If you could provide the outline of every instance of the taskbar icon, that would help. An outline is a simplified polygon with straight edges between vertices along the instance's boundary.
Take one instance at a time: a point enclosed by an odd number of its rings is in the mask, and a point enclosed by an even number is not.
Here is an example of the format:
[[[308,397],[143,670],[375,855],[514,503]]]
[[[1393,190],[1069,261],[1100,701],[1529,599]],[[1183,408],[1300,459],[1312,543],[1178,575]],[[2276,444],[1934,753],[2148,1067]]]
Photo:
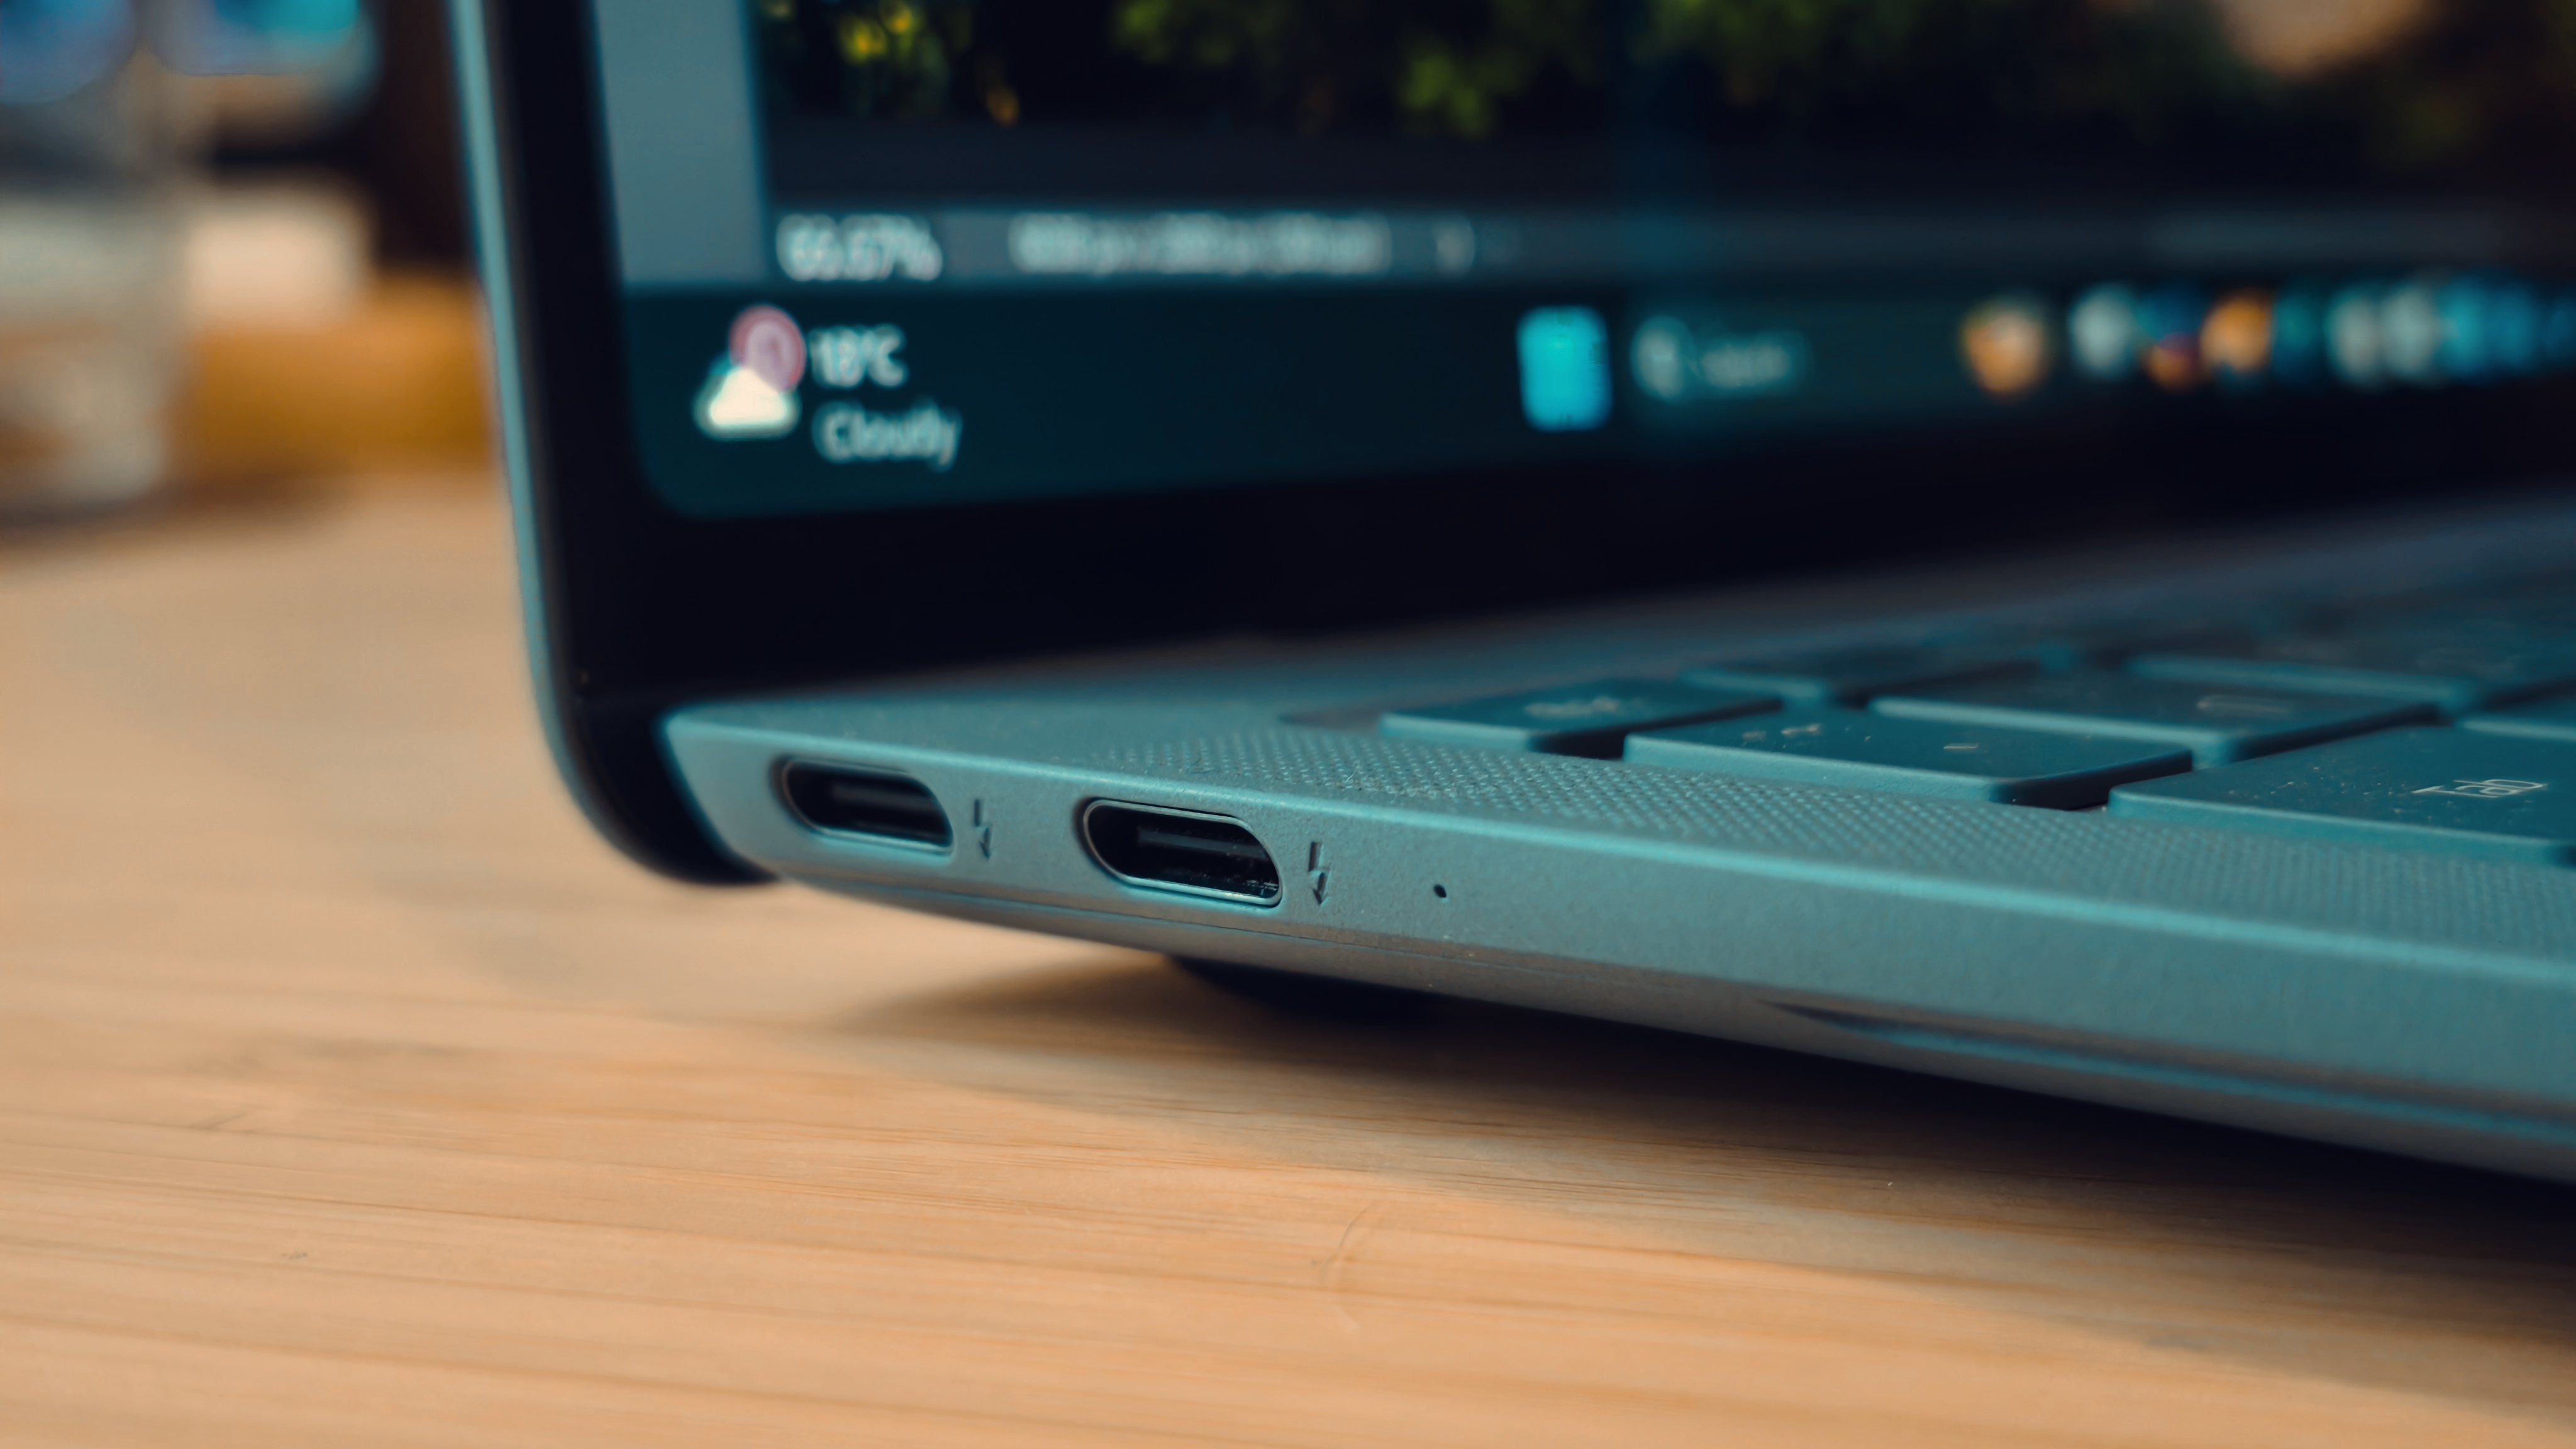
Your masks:
[[[699,431],[715,440],[771,439],[787,435],[797,427],[801,413],[797,390],[806,370],[807,354],[803,331],[792,317],[777,307],[757,304],[742,311],[732,323],[726,353],[714,361],[694,403],[693,416]]]

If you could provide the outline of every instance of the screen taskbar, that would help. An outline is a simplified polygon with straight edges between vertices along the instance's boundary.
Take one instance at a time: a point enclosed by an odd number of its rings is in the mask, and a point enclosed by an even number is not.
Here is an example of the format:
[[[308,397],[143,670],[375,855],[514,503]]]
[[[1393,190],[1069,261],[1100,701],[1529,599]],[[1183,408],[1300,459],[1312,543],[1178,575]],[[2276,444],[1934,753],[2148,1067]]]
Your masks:
[[[1748,443],[1923,428],[2010,428],[2065,409],[2153,417],[2192,398],[2337,400],[2483,390],[2576,371],[2576,281],[2496,268],[2419,268],[2321,278],[2299,273],[2210,285],[2189,278],[2113,275],[2053,286],[1927,280],[1824,287],[1730,285],[1715,277],[1622,287],[1534,284],[1473,287],[979,290],[830,287],[631,293],[626,302],[634,405],[649,476],[669,504],[695,517],[907,508],[1228,483],[1718,454]]]

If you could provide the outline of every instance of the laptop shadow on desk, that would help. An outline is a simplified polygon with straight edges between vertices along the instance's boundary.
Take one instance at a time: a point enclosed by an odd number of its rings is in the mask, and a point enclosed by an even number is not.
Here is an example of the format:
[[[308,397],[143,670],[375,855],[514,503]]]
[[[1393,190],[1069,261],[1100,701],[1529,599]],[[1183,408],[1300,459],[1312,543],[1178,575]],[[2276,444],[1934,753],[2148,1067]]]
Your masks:
[[[2576,1189],[1645,1028],[1453,1000],[1395,1022],[1320,1021],[1241,999],[1175,968],[1123,960],[904,998],[840,1023],[876,1047],[935,1046],[902,1058],[928,1076],[1081,1111],[1154,1115],[1156,1128],[1204,1136],[1258,1159],[1373,1175],[1393,1194],[1473,1198],[1576,1217],[1570,1235],[1905,1281],[1911,1288],[2060,1321],[2066,1330],[2388,1390],[2466,1399],[2560,1424],[2576,1417]]]

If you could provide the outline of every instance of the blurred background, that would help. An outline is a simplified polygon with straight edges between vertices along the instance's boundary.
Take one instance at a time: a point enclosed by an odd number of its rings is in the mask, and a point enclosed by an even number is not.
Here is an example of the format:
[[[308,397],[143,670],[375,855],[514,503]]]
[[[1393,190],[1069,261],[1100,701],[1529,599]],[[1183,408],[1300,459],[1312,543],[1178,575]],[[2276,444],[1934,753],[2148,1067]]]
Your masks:
[[[490,449],[443,8],[432,0],[0,0],[0,522],[23,524],[292,489],[311,479],[476,474]]]

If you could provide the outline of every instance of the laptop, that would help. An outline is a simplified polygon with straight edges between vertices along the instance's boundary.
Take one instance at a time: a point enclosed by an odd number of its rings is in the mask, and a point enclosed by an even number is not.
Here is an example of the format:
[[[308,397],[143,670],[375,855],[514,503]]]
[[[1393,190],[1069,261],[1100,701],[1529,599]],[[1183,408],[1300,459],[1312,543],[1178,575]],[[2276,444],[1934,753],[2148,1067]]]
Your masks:
[[[2319,7],[2272,0],[1816,6],[1717,0],[455,0],[453,17],[535,680],[562,775],[600,831],[643,865],[690,882],[787,882],[918,910],[1164,953],[1244,992],[1349,1005],[1422,992],[1578,1013],[2522,1173],[2576,1179],[2576,496],[2559,483],[2576,449],[2576,112],[2543,62],[2539,5]]]

